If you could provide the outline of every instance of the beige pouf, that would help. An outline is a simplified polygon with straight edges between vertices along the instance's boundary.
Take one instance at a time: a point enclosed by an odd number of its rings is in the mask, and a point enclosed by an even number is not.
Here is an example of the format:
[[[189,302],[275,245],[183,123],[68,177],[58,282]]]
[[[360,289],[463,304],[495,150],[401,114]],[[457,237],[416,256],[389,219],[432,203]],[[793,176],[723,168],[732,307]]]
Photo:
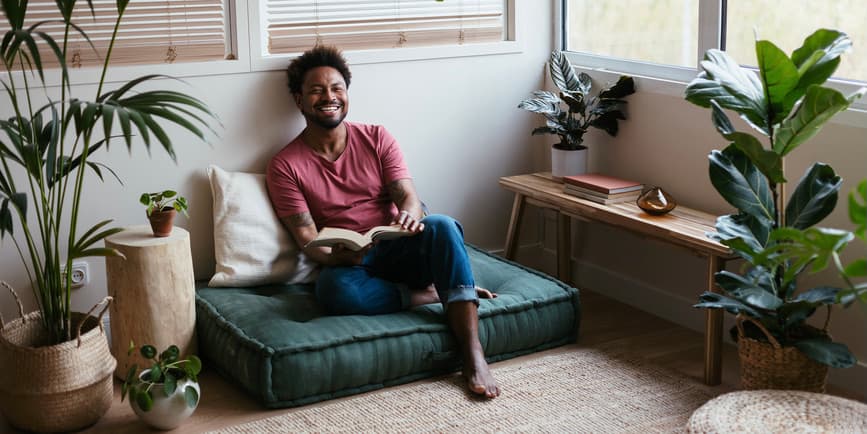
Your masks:
[[[687,429],[689,433],[725,433],[729,432],[748,433],[867,433],[867,404],[826,394],[797,391],[775,390],[754,390],[727,393],[709,401],[693,413],[688,422]]]

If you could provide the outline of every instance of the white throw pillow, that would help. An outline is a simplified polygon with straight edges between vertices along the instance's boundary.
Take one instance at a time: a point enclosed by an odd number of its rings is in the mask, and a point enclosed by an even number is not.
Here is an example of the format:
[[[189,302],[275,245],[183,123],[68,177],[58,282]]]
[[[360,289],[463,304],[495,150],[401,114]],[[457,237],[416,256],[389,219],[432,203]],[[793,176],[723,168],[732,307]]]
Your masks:
[[[271,205],[266,186],[265,175],[239,172],[228,172],[212,164],[207,170],[210,181],[213,201],[214,235],[216,271],[209,283],[209,287],[241,287],[261,285],[272,283],[305,283],[315,281],[317,267],[298,248],[290,233],[283,227]]]

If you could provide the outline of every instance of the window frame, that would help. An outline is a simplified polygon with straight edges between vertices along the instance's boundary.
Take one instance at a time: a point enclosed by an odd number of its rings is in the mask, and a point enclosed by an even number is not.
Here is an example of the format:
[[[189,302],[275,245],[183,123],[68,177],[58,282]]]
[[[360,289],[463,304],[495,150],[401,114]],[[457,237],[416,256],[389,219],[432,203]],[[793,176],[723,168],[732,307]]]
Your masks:
[[[106,83],[126,82],[145,75],[165,75],[176,78],[242,73],[250,72],[247,36],[248,32],[248,24],[246,7],[238,7],[237,2],[245,2],[245,0],[225,0],[225,22],[227,39],[226,43],[228,51],[234,55],[236,59],[216,60],[193,62],[161,63],[122,65],[110,65],[105,78]],[[103,66],[88,66],[79,68],[68,68],[70,85],[88,85],[97,83]],[[44,72],[46,87],[57,87],[61,84],[62,74],[60,68],[46,68]],[[23,87],[22,71],[16,70],[12,72],[17,88]]]
[[[645,62],[595,54],[567,51],[568,23],[568,0],[559,0],[555,8],[556,49],[564,50],[569,61],[579,70],[590,73],[599,73],[606,80],[616,80],[618,75],[627,74],[635,76],[639,88],[645,91],[682,97],[687,84],[693,80],[700,70],[698,63],[693,67],[686,67]],[[705,52],[712,48],[721,48],[724,42],[725,24],[725,0],[699,0],[698,49],[697,58],[699,62],[703,59]],[[864,119],[867,114],[867,100],[862,98],[851,105],[847,112],[834,117],[831,121],[848,125],[864,127]],[[847,95],[854,92],[867,84],[850,80],[833,78],[825,84]],[[753,66],[746,68],[758,71]]]
[[[527,6],[516,0],[506,0],[506,24],[505,22],[506,40],[497,42],[460,45],[450,45],[426,47],[412,47],[392,49],[375,49],[359,51],[348,51],[343,54],[351,65],[393,62],[501,54],[521,53],[524,49],[516,17],[521,13],[522,8]],[[270,55],[264,54],[265,29],[262,5],[263,0],[249,0],[247,10],[251,29],[259,29],[249,34],[250,67],[252,71],[264,71],[283,70],[295,54],[278,54]]]

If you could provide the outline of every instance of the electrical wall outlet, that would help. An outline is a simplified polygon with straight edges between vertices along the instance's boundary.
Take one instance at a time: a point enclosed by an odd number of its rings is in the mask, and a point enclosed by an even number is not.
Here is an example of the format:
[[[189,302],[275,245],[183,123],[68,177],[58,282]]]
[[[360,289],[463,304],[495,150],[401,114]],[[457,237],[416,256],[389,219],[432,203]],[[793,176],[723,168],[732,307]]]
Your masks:
[[[76,289],[86,286],[89,282],[89,267],[87,262],[81,261],[73,261],[72,265],[71,282],[71,288]],[[66,279],[66,271],[65,266],[61,266],[62,279]]]

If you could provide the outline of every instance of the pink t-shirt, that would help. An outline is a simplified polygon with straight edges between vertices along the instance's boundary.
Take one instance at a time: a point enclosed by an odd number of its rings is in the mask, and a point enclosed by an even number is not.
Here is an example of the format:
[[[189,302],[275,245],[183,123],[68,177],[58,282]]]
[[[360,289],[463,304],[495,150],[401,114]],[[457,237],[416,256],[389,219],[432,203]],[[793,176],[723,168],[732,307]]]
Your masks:
[[[277,215],[281,218],[309,211],[318,229],[325,227],[338,227],[363,232],[374,226],[388,224],[398,212],[385,186],[397,180],[411,178],[396,139],[381,126],[344,122],[347,129],[346,148],[334,163],[317,154],[298,137],[276,154],[270,162],[267,171],[268,192]]]

